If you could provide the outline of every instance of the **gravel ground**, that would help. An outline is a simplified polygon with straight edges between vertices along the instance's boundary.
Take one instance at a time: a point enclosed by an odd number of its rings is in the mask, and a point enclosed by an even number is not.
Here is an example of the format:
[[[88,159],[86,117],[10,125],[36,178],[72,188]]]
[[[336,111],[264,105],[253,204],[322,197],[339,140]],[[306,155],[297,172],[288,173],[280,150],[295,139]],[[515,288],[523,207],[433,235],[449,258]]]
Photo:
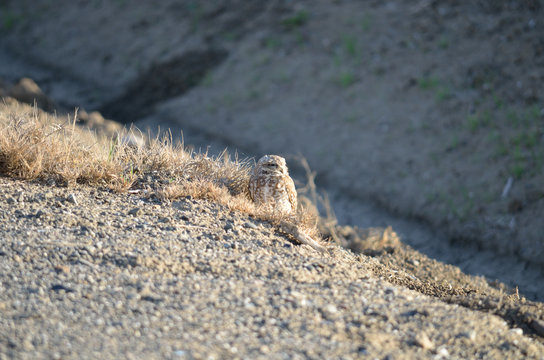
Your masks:
[[[543,358],[544,348],[541,339],[527,337],[521,329],[509,327],[503,318],[451,304],[381,279],[373,271],[379,264],[377,259],[332,246],[329,254],[322,255],[307,247],[294,244],[280,234],[270,225],[205,201],[185,199],[168,204],[159,202],[143,193],[114,194],[106,190],[86,187],[66,188],[1,178],[0,183],[0,290],[0,358],[167,358],[171,359],[258,358],[513,358]]]

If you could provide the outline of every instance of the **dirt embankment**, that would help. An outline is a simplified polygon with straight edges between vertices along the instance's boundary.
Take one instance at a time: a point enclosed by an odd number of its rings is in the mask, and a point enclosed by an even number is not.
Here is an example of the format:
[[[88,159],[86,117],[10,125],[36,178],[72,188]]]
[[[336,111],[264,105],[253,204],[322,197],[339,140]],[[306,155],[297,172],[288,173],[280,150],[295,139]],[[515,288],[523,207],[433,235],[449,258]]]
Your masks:
[[[0,227],[3,237],[0,247],[0,358],[81,358],[94,357],[179,358],[194,359],[214,357],[251,358],[411,357],[424,358],[540,358],[544,351],[543,336],[544,312],[542,306],[492,288],[482,279],[464,275],[454,268],[429,259],[400,244],[391,230],[349,235],[349,228],[337,229],[339,236],[350,240],[353,248],[371,255],[356,255],[336,245],[329,245],[330,253],[321,254],[308,247],[292,243],[271,225],[210,202],[186,198],[171,203],[161,202],[142,191],[131,194],[115,194],[108,190],[79,185],[69,188],[2,178],[0,186]]]
[[[412,3],[395,1],[371,2],[343,1],[250,3],[230,0],[196,5],[163,0],[160,5],[124,2],[63,1],[52,7],[48,1],[12,1],[3,4],[2,42],[16,52],[93,85],[82,97],[125,122],[136,122],[142,126],[172,128],[175,135],[182,128],[194,128],[256,153],[267,152],[302,153],[319,173],[319,179],[361,199],[369,199],[399,213],[425,220],[447,233],[451,239],[470,242],[540,264],[544,258],[541,215],[544,211],[542,118],[544,105],[539,89],[544,79],[542,1],[482,1],[467,3],[435,0]]]

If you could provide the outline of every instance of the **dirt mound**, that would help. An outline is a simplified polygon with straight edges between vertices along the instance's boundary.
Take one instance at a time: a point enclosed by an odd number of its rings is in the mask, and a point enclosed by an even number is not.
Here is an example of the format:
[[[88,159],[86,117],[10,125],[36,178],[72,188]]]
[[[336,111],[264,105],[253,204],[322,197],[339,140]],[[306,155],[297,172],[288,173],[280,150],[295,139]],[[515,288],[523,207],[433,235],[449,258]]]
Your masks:
[[[4,291],[0,292],[0,356],[76,358],[97,356],[162,358],[177,357],[309,357],[324,358],[350,356],[435,358],[449,356],[467,358],[475,356],[486,357],[539,358],[544,351],[541,338],[526,336],[537,333],[543,318],[542,308],[511,295],[496,298],[484,280],[460,274],[401,246],[395,246],[392,257],[356,255],[335,245],[329,254],[321,254],[308,247],[293,245],[272,226],[213,203],[187,198],[168,204],[140,193],[116,194],[107,190],[80,186],[69,188],[24,182],[3,178],[0,187],[0,229],[4,235],[0,247],[0,278]],[[461,307],[447,304],[440,295],[446,292],[470,293]],[[491,314],[510,306],[508,323]],[[410,257],[396,263],[402,252]],[[523,319],[530,307],[532,312],[526,323]],[[419,266],[405,267],[409,259]],[[405,288],[417,283],[415,291]]]

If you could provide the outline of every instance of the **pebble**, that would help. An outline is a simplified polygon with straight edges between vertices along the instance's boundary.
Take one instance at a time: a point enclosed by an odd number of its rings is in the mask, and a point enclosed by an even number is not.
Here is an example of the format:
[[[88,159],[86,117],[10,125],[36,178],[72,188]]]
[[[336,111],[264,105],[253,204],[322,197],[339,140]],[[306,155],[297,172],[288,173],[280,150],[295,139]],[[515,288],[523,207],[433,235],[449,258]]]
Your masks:
[[[54,270],[58,273],[63,273],[68,274],[70,271],[70,267],[67,265],[58,265],[54,267]]]
[[[70,193],[66,199],[68,202],[72,203],[77,206],[78,204],[78,200],[77,202],[76,195],[73,193],[71,193],[71,195]]]
[[[520,328],[513,328],[509,330],[512,334],[515,334],[520,336],[523,335],[523,330]]]
[[[416,335],[415,339],[415,343],[424,349],[429,350],[434,348],[434,344],[433,343],[429,338],[427,334],[423,332],[421,332]]]
[[[258,226],[255,224],[251,222],[245,222],[244,225],[244,227],[254,229],[258,229]]]

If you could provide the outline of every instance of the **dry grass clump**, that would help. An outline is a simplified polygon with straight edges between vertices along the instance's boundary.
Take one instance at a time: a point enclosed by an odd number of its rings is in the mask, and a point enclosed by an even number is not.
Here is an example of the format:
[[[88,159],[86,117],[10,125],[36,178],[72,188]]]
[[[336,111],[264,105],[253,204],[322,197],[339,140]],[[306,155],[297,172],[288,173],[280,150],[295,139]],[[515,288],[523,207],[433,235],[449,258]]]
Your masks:
[[[0,106],[0,174],[25,179],[53,179],[70,183],[75,181],[82,182],[96,182],[100,180],[113,184],[120,171],[120,164],[108,160],[108,153],[100,150],[104,144],[98,141],[92,134],[81,131],[72,123],[67,120],[61,121],[35,108],[20,104],[11,99],[5,99]]]
[[[149,195],[167,201],[189,196],[195,199],[205,199],[222,204],[234,211],[240,211],[276,224],[288,222],[301,227],[309,236],[316,236],[317,213],[309,203],[300,208],[295,219],[287,219],[258,207],[249,199],[247,187],[252,164],[247,160],[231,159],[226,152],[215,158],[202,153],[196,153],[185,150],[182,144],[174,145],[171,136],[149,139],[144,143],[131,140],[143,137],[134,129],[125,131],[112,138],[97,135],[76,125],[75,120],[59,118],[45,113],[33,107],[21,104],[12,99],[6,99],[0,105],[0,175],[26,179],[51,180],[68,186],[77,183],[105,186],[120,193],[131,189],[145,189]]]
[[[249,177],[249,167],[247,162],[231,161],[226,154],[220,159],[213,159],[204,154],[197,154],[185,151],[182,144],[173,145],[170,136],[149,140],[147,144],[139,144],[131,139],[143,137],[132,129],[123,132],[112,138],[101,137],[76,125],[72,119],[61,119],[7,98],[0,106],[0,174],[25,179],[55,180],[67,184],[79,183],[102,184],[120,192],[139,186],[148,175],[152,175],[155,180],[182,183],[188,182],[201,183],[203,189],[197,190],[193,186],[193,191],[202,193],[199,197],[204,197],[206,182],[225,187],[233,194],[243,194],[243,184]]]

